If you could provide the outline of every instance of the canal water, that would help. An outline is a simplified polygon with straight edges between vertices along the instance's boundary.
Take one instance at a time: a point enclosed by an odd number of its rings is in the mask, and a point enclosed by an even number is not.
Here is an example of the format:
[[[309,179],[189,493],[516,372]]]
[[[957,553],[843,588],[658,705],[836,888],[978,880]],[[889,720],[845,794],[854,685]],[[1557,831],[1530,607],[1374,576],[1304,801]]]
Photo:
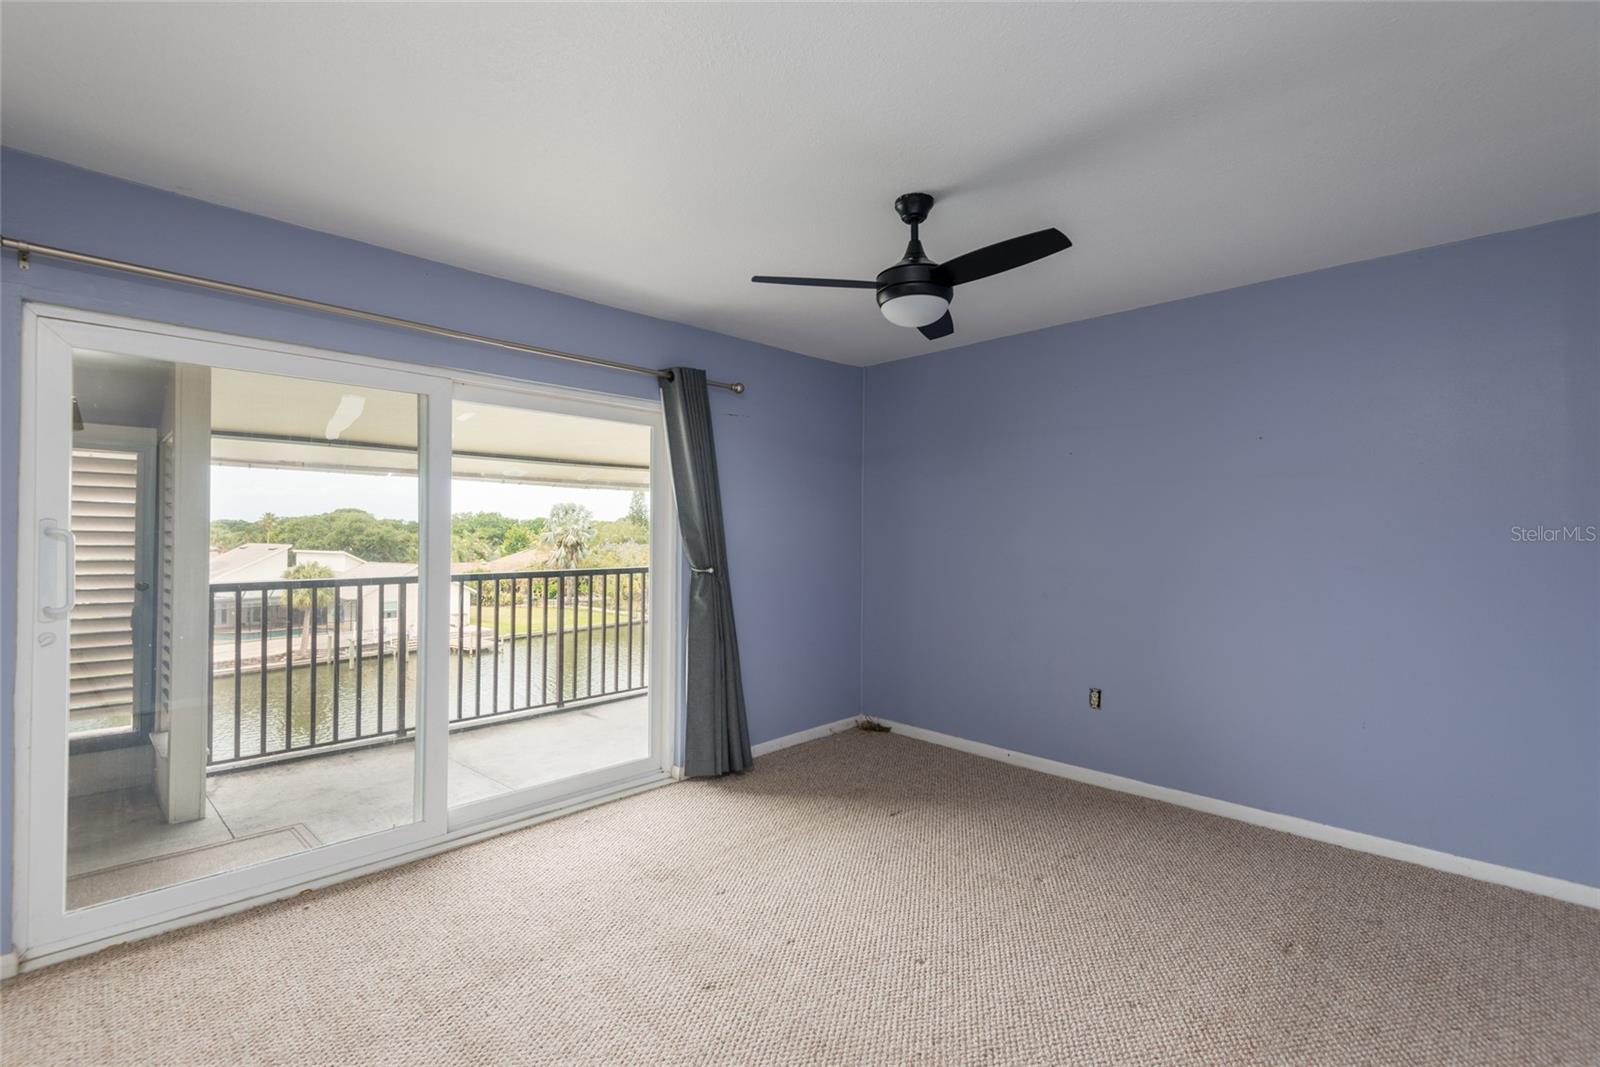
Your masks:
[[[453,722],[557,702],[558,683],[567,702],[645,687],[645,623],[607,627],[603,637],[593,630],[564,634],[558,651],[556,635],[507,638],[496,648],[487,639],[480,654],[450,652],[447,663],[450,717]],[[367,654],[359,669],[349,662],[295,665],[291,690],[282,665],[266,670],[264,720],[261,671],[248,667],[237,677],[237,754],[243,758],[284,751],[286,732],[294,749],[316,742],[323,744],[394,732],[401,712],[398,656]],[[211,728],[212,762],[235,758],[235,675],[219,674],[213,680]],[[414,651],[405,657],[405,728],[416,726],[418,657]],[[339,712],[335,724],[335,693]]]

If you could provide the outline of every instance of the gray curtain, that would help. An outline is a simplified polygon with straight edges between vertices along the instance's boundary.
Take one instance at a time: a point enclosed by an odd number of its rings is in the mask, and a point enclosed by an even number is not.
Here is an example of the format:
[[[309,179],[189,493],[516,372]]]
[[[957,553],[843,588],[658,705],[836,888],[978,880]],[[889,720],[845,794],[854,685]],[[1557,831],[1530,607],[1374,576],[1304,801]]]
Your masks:
[[[705,372],[694,368],[672,368],[672,378],[661,382],[674,490],[683,542],[691,570],[686,636],[687,654],[687,720],[684,769],[689,777],[709,777],[748,770],[753,761],[749,738],[727,557],[718,473]]]

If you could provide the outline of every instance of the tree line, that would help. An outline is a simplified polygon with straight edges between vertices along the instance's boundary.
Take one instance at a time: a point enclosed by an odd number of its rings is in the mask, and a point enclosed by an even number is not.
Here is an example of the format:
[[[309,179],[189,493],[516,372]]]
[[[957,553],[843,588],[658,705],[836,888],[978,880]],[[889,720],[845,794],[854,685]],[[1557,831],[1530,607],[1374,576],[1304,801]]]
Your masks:
[[[451,529],[452,557],[457,562],[487,562],[530,549],[538,549],[553,568],[644,565],[648,558],[648,513],[643,492],[635,492],[627,515],[618,520],[596,521],[586,507],[573,503],[556,504],[548,517],[517,520],[496,512],[469,512],[452,515]],[[266,513],[256,520],[222,519],[211,523],[211,545],[223,552],[244,543],[260,542],[290,544],[300,550],[345,551],[370,562],[416,562],[418,557],[418,524],[413,521],[379,518],[360,508],[342,508],[314,515],[282,516]]]

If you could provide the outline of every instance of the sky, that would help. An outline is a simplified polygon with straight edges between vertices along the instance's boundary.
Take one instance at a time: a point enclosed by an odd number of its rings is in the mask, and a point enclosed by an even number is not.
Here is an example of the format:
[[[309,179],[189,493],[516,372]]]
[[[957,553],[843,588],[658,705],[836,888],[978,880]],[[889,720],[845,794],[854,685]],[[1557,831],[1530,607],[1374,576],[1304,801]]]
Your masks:
[[[417,479],[402,475],[355,474],[215,465],[211,467],[211,518],[255,520],[268,511],[281,517],[322,513],[339,508],[361,508],[380,518],[418,521]],[[517,520],[546,516],[555,503],[572,502],[586,506],[598,521],[622,518],[627,512],[631,498],[631,489],[593,489],[452,479],[451,513],[495,511]]]

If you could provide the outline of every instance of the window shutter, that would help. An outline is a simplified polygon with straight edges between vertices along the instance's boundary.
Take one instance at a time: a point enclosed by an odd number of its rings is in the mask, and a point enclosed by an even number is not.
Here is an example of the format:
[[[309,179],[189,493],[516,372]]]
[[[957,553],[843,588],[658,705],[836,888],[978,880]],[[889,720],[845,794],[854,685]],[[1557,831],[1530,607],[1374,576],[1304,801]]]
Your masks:
[[[135,680],[132,618],[137,594],[136,545],[138,454],[133,452],[75,448],[72,461],[71,526],[77,540],[76,606],[71,615],[69,710],[69,731],[127,729],[134,725]]]

